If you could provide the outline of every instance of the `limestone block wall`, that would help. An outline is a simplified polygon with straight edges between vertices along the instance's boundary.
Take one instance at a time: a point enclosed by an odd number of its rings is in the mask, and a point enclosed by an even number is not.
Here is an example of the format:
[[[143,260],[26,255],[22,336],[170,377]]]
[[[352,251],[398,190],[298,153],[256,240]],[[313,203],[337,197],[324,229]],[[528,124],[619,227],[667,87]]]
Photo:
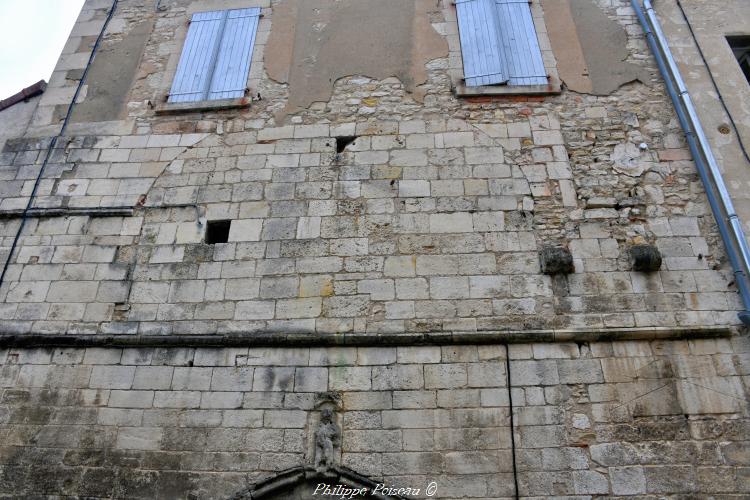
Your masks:
[[[510,345],[510,392],[508,386],[506,347],[470,345],[378,348],[327,348],[25,349],[0,351],[0,497],[34,497],[48,494],[127,498],[225,498],[262,478],[310,460],[309,440],[315,395],[330,390],[341,394],[342,464],[387,484],[425,488],[432,480],[438,484],[437,498],[510,498],[514,495],[513,458],[522,498],[626,498],[743,497],[750,489],[747,384],[749,346],[746,339],[716,340]]]
[[[222,498],[273,472],[304,464],[310,459],[308,418],[317,393],[336,391],[342,395],[342,464],[372,477],[388,478],[390,484],[413,483],[423,488],[435,477],[443,478],[443,497],[459,496],[467,488],[483,497],[512,495],[513,484],[504,349],[465,347],[326,349],[73,349],[3,351],[1,412],[2,454],[0,495],[71,494],[96,497],[160,498]]]
[[[686,496],[723,498],[746,495],[748,490],[747,445],[747,410],[746,365],[748,344],[746,339],[724,340],[626,342],[580,344],[542,344],[511,346],[511,378],[517,415],[516,439],[519,462],[520,495],[524,497],[579,495],[585,498],[678,498]]]
[[[164,0],[159,11],[151,1],[120,0],[64,133],[50,149],[111,5],[107,0],[88,0],[26,135],[6,139],[0,157],[0,261],[9,263],[0,291],[0,497],[82,496],[97,498],[223,498],[289,467],[308,463],[319,394],[331,391],[341,397],[342,464],[376,480],[422,488],[436,480],[440,498],[512,498],[517,491],[522,498],[744,498],[750,490],[747,336],[738,325],[739,297],[702,187],[636,19],[626,0],[596,0],[591,3],[627,35],[628,63],[647,75],[604,96],[569,91],[542,96],[455,97],[453,86],[460,68],[451,2],[415,2],[451,51],[424,64],[425,84],[354,74],[331,81],[331,99],[289,112],[290,86],[268,75],[284,72],[272,34],[279,1]],[[191,11],[255,5],[263,8],[246,102],[239,109],[162,112]],[[574,257],[575,273],[554,278],[541,274],[538,251],[547,244],[568,247]],[[657,246],[664,258],[658,273],[633,272],[628,249],[644,242]],[[132,81],[105,71],[123,55],[138,59]],[[214,221],[231,221],[227,243],[206,243],[206,228]],[[43,171],[20,234],[21,218],[42,167]],[[535,2],[534,18],[554,23]],[[549,67],[554,55],[541,32]],[[507,345],[520,336],[536,343]],[[625,334],[640,341],[610,342]]]
[[[156,113],[168,86],[189,13],[209,3],[173,2],[163,12],[144,8],[138,0],[121,1],[100,44],[108,59],[120,40],[145,37],[137,74],[122,106],[122,119],[96,122],[73,120],[51,152],[31,208],[35,218],[26,225],[10,256],[23,211],[49,148],[52,122],[6,142],[0,167],[8,188],[0,202],[0,256],[11,259],[0,293],[4,332],[132,334],[270,332],[362,333],[684,327],[737,324],[738,296],[700,182],[631,10],[621,1],[596,4],[627,33],[632,63],[644,68],[653,81],[629,83],[606,97],[563,91],[562,95],[458,98],[452,95],[449,56],[429,61],[421,102],[396,78],[381,80],[355,75],[336,80],[329,103],[317,103],[290,116],[279,114],[288,99],[288,88],[263,73],[264,61],[278,52],[266,43],[273,26],[274,4],[265,2],[253,66],[254,101],[248,107],[227,111]],[[87,61],[95,26],[104,24],[107,2],[88,1],[71,38],[76,60]],[[573,254],[576,274],[554,279],[540,273],[538,253],[543,245],[567,246]],[[641,242],[656,244],[665,259],[660,273],[633,273],[627,249]],[[80,64],[68,69],[71,48],[63,56],[44,99],[51,99],[65,75],[65,90],[80,77]],[[209,221],[232,220],[228,243],[210,245],[203,241]],[[448,5],[434,7],[429,16],[435,32],[455,37]],[[78,104],[90,116],[85,93]],[[49,107],[42,101],[36,114],[39,119]],[[153,23],[153,31],[142,34],[146,21]],[[102,69],[94,59],[92,74],[99,75]]]
[[[631,188],[654,191],[654,197],[578,199],[572,191],[566,209],[565,189],[592,179],[574,174],[557,121],[547,114],[493,127],[494,133],[529,136],[496,140],[466,120],[359,123],[281,127],[217,135],[187,134],[88,138],[58,153],[72,162],[74,175],[42,180],[50,195],[38,197],[37,205],[82,209],[108,207],[126,211],[127,216],[115,214],[34,218],[24,229],[2,288],[4,329],[24,332],[50,325],[59,332],[200,333],[265,330],[334,332],[635,327],[734,324],[740,304],[702,198],[689,197],[698,184],[691,163],[679,160],[654,165],[677,170],[674,183]],[[576,274],[557,279],[540,274],[538,251],[545,244],[568,245],[576,261]],[[638,241],[653,241],[665,256],[662,271],[650,275],[631,271],[627,248]],[[207,221],[232,219],[228,243],[209,245],[204,242]],[[2,221],[6,255],[20,222],[17,218]],[[337,155],[335,135],[360,132],[349,150]],[[115,154],[145,161],[102,162]],[[625,180],[615,176],[611,190],[621,192]],[[24,198],[5,198],[8,207],[25,204]],[[527,140],[526,151],[512,148]],[[65,315],[54,314],[65,303]]]

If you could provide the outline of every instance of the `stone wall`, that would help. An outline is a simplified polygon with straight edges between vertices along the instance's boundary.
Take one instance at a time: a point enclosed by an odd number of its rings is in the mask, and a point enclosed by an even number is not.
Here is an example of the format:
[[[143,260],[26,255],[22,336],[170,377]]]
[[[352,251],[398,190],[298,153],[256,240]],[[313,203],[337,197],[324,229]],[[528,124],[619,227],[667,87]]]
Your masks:
[[[309,425],[316,394],[330,390],[341,393],[342,464],[389,485],[425,488],[432,480],[438,484],[437,498],[512,498],[514,491],[510,406],[512,397],[515,455],[521,497],[656,497],[741,498],[750,488],[748,403],[742,386],[750,368],[750,343],[724,340],[531,344],[509,345],[511,380],[509,393],[505,345],[377,348],[98,349],[25,349],[0,351],[0,496],[33,497],[52,494],[128,498],[225,498],[275,471],[304,464],[311,452],[307,444],[314,426]]]
[[[0,292],[5,332],[163,333],[201,334],[262,331],[323,332],[479,331],[624,327],[671,327],[737,324],[738,296],[696,172],[630,9],[605,10],[627,30],[633,61],[650,70],[655,82],[629,84],[606,97],[565,92],[558,96],[455,98],[451,93],[447,58],[430,61],[422,104],[395,78],[378,81],[359,75],[337,80],[330,103],[317,104],[277,124],[274,117],[288,97],[286,86],[261,77],[252,91],[262,96],[247,108],[226,112],[155,114],[180,49],[187,12],[202,6],[178,1],[162,13],[144,10],[138,1],[123,1],[108,26],[103,44],[125,37],[129,28],[140,30],[146,17],[157,16],[129,97],[128,118],[119,122],[73,123],[52,153],[33,205],[71,216],[38,218],[25,226]],[[2,156],[9,190],[0,209],[11,212],[24,208],[50,141],[45,137],[8,140]],[[573,254],[576,274],[558,280],[540,274],[538,252],[543,245],[567,245]],[[661,273],[632,273],[627,249],[637,243],[654,243],[665,257]],[[251,77],[262,71],[266,37],[272,28],[273,9],[264,7]],[[206,245],[203,241],[208,220],[233,220],[227,244]],[[89,2],[73,33],[103,24],[82,19],[106,16],[105,3]],[[4,256],[14,240],[20,220],[12,218],[1,221]],[[452,33],[441,8],[435,7],[430,17],[438,33]],[[36,113],[39,119],[56,91],[54,78]],[[72,76],[64,55],[55,74]],[[339,152],[336,137],[358,137]],[[97,135],[68,135],[85,130],[99,130]],[[48,125],[32,131],[48,133]]]
[[[165,110],[164,104],[191,12],[240,5],[212,0],[150,2],[121,0],[101,39],[108,57],[117,59],[120,40],[143,49],[132,86],[115,89],[123,109],[107,108],[97,122],[94,96],[53,147],[16,245],[23,210],[107,16],[110,1],[88,0],[26,135],[7,140],[0,155],[0,256],[10,261],[0,291],[0,496],[218,498],[307,460],[319,393],[341,394],[342,464],[374,479],[423,488],[434,479],[442,498],[512,498],[517,489],[522,497],[742,498],[748,491],[748,343],[736,314],[742,307],[702,186],[634,14],[625,0],[596,0],[599,9],[627,35],[628,64],[648,76],[600,96],[566,90],[537,97],[505,95],[456,98],[457,33],[449,2],[419,2],[434,30],[448,41],[449,54],[426,63],[426,82],[415,89],[397,79],[351,74],[332,82],[331,99],[285,115],[291,87],[268,76],[265,61],[278,51],[270,38],[279,1],[243,1],[263,8],[246,100],[231,110]],[[547,244],[571,249],[575,273],[553,277],[540,273],[539,252]],[[654,244],[665,258],[658,273],[633,272],[629,257],[631,245]],[[205,243],[208,224],[231,219],[228,243]],[[84,82],[80,102],[86,104],[93,81]],[[541,32],[548,66],[556,64]],[[155,26],[144,43],[142,26]]]
[[[0,111],[0,119],[4,123],[0,127],[0,152],[4,146],[7,139],[15,139],[24,135],[25,132],[40,100],[40,96],[36,96],[24,101],[17,103],[9,108]],[[10,193],[3,193],[3,197],[8,195]]]
[[[744,224],[745,234],[750,230],[750,201],[748,197],[748,181],[746,173],[750,160],[741,149],[750,149],[750,110],[746,104],[750,99],[750,87],[727,41],[727,36],[749,35],[747,20],[750,16],[750,5],[740,0],[715,3],[682,0],[679,5],[684,9],[686,18],[682,14],[676,1],[660,2],[656,7],[660,19],[701,120],[703,127],[716,156],[721,159],[722,171],[734,204]],[[707,66],[703,63],[699,49],[706,58]],[[722,98],[727,110],[717,98],[717,94]]]

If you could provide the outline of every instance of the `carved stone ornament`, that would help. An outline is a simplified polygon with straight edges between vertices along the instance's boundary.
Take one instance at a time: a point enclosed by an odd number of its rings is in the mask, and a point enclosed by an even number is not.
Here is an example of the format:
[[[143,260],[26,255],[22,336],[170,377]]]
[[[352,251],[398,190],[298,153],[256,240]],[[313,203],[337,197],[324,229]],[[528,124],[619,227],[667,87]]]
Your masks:
[[[342,488],[358,489],[362,492],[355,497],[382,500],[398,499],[405,500],[405,497],[378,490],[378,483],[355,471],[341,465],[342,416],[340,411],[343,407],[341,394],[334,392],[325,392],[316,394],[313,410],[308,413],[307,436],[307,454],[306,463],[278,472],[272,476],[250,485],[232,496],[229,500],[308,500],[312,498],[333,498],[320,491],[327,487],[332,491]]]
[[[340,463],[342,434],[341,425],[341,418],[339,411],[342,406],[341,394],[334,392],[325,392],[316,394],[314,408],[318,412],[310,412],[308,422],[308,462],[312,464],[317,471],[323,472]]]
[[[323,408],[320,413],[320,421],[315,432],[315,440],[314,463],[316,470],[321,471],[327,470],[336,464],[337,449],[340,445],[341,437],[341,430],[334,420],[334,412],[329,408]]]

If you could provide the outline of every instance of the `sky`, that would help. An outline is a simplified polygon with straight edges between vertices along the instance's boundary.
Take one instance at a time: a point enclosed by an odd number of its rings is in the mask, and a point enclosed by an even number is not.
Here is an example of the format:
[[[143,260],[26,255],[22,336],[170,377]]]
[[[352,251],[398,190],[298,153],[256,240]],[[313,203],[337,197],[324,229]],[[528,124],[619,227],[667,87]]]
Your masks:
[[[48,81],[83,4],[85,0],[0,0],[0,99],[6,98],[42,79]]]

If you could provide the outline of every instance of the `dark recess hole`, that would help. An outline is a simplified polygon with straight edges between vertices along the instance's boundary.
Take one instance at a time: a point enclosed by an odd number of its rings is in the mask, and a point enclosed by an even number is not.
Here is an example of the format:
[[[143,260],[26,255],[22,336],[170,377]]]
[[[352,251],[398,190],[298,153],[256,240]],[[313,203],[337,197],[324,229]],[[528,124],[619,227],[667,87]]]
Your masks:
[[[229,235],[231,223],[231,220],[219,220],[217,221],[208,221],[206,231],[205,242],[208,244],[227,243]]]
[[[348,145],[354,142],[357,138],[357,136],[341,136],[336,138],[336,149],[339,154],[343,152]]]
[[[750,36],[729,36],[727,40],[748,82],[750,82]]]

